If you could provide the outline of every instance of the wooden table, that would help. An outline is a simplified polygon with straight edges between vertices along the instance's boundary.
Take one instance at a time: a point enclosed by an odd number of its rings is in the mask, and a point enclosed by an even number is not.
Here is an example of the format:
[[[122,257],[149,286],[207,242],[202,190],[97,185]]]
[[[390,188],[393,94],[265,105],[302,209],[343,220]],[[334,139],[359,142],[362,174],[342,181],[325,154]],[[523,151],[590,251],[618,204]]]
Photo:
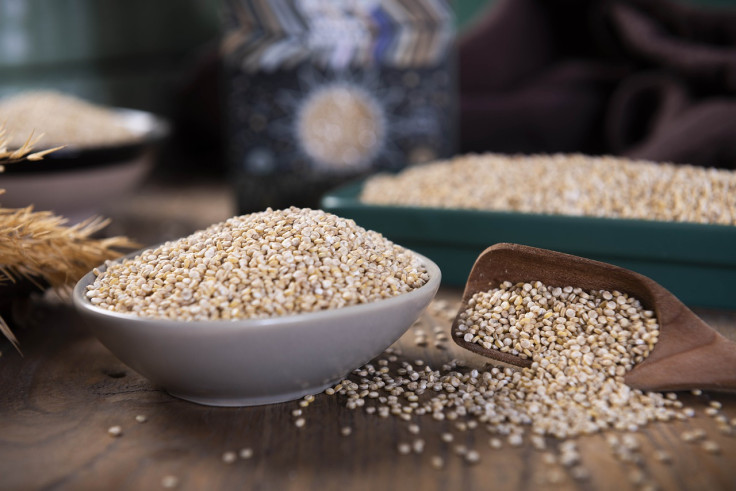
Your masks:
[[[602,434],[578,438],[583,467],[591,472],[588,479],[574,479],[568,468],[547,462],[546,454],[554,453],[559,441],[547,439],[548,451],[538,451],[527,441],[520,447],[491,448],[485,427],[462,431],[451,421],[438,422],[427,416],[412,420],[421,427],[418,436],[409,431],[409,423],[395,418],[384,419],[345,407],[343,398],[319,393],[312,404],[303,409],[304,427],[297,428],[293,411],[300,408],[299,401],[250,408],[217,408],[201,406],[173,398],[118,361],[90,334],[67,304],[38,299],[19,311],[16,330],[24,353],[22,358],[4,341],[0,345],[0,489],[166,489],[261,489],[265,490],[484,489],[571,489],[610,490],[644,489],[648,483],[662,490],[736,490],[736,437],[720,433],[713,418],[703,413],[710,400],[720,401],[728,418],[736,418],[736,395],[708,393],[698,396],[681,392],[680,399],[697,410],[697,416],[688,422],[655,423],[635,434],[641,445],[636,462],[625,462],[613,455]],[[484,362],[452,346],[447,350],[433,348],[431,332],[427,348],[415,345],[413,328],[397,343],[407,360],[421,359],[436,367],[455,356],[472,366]],[[698,311],[710,323],[731,339],[736,339],[736,312]],[[721,447],[718,455],[704,451],[699,444],[682,441],[682,433],[700,427]],[[454,452],[457,444],[479,451],[481,462],[472,466]],[[424,452],[400,455],[396,446],[420,438],[425,441]],[[427,326],[439,325],[450,331],[448,318],[426,312],[421,321]],[[438,298],[451,304],[459,300],[460,291],[443,288]],[[654,457],[657,450],[665,449],[673,460],[665,464]],[[438,470],[431,465],[432,456],[442,456],[445,465]],[[252,458],[239,458],[238,451],[252,448]],[[447,431],[455,436],[450,444],[439,437]],[[110,436],[108,428],[120,426],[121,436]],[[235,452],[235,462],[227,463],[227,452]],[[344,427],[352,429],[350,436],[341,434]],[[121,214],[120,224],[130,222]]]

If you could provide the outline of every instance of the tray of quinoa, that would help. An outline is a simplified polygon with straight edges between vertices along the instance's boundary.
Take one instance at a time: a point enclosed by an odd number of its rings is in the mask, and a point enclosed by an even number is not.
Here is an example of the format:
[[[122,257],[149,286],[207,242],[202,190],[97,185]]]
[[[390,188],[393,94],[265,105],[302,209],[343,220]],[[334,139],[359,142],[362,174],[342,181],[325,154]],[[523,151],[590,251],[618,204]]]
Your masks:
[[[321,207],[325,210],[356,221],[361,226],[378,231],[393,241],[427,256],[440,266],[445,284],[462,287],[476,258],[486,247],[499,242],[511,242],[560,251],[618,265],[651,277],[691,306],[736,309],[736,171],[630,160],[621,158],[566,155],[511,156],[486,154],[465,156],[408,168],[395,175],[379,174],[334,190],[323,197]]]

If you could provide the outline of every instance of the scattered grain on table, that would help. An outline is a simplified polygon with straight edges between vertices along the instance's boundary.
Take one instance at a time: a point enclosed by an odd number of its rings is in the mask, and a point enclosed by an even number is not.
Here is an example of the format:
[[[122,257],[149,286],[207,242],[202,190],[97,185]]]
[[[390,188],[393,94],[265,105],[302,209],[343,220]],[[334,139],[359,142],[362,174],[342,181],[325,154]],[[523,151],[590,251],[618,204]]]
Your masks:
[[[161,487],[169,489],[177,487],[179,483],[179,479],[176,476],[172,475],[167,475],[162,478],[161,483]]]
[[[712,440],[704,440],[701,445],[703,449],[704,450],[709,453],[714,454],[719,454],[721,450],[720,445],[716,442]]]
[[[700,441],[706,438],[706,433],[703,429],[699,429],[687,430],[681,433],[681,440],[685,442],[692,443]]]
[[[115,425],[108,428],[107,433],[111,436],[115,437],[119,437],[122,435],[123,431],[122,432],[122,427],[118,425]]]
[[[454,452],[455,454],[460,456],[464,456],[467,454],[468,450],[467,446],[462,444],[459,444],[454,446]]]
[[[661,449],[655,450],[654,457],[654,458],[658,461],[665,464],[671,464],[672,462],[672,456],[668,451]]]
[[[418,453],[418,454],[423,452],[425,447],[425,441],[422,439],[417,438],[419,439],[415,439],[412,443],[412,449],[414,453]]]
[[[496,366],[472,367],[444,352],[439,358],[448,360],[439,368],[404,357],[400,349],[391,347],[381,356],[356,370],[334,387],[332,395],[348,408],[387,418],[409,418],[418,426],[424,417],[436,422],[421,433],[431,439],[431,428],[449,423],[460,433],[486,430],[491,436],[488,442],[491,449],[502,448],[504,439],[511,445],[529,445],[541,451],[542,461],[554,466],[545,477],[547,483],[562,482],[567,474],[573,479],[582,481],[591,478],[584,456],[577,446],[577,437],[602,431],[610,447],[611,455],[626,466],[645,466],[645,458],[637,432],[651,422],[687,421],[696,412],[682,403],[676,393],[645,392],[630,388],[623,383],[623,377],[635,364],[644,360],[656,343],[658,328],[655,317],[633,298],[618,292],[582,292],[572,288],[560,288],[556,298],[567,303],[556,307],[552,301],[544,308],[562,315],[554,334],[560,339],[546,344],[537,341],[532,352],[533,368],[523,369]],[[506,285],[507,289],[517,288],[521,300],[509,294],[507,314],[533,307],[530,303],[540,292],[542,284],[533,283]],[[578,339],[579,334],[556,332],[568,328],[582,318],[581,307],[569,304],[593,302],[593,296],[599,296],[598,318],[589,315],[585,322],[591,329],[584,339]],[[450,448],[450,452],[467,464],[475,459],[474,451],[464,441]],[[703,430],[694,430],[690,436],[686,429],[685,440],[701,442],[698,446],[705,453],[710,446]],[[440,309],[435,305],[429,305],[434,317],[441,315],[450,320],[447,310],[457,310],[457,305]],[[437,441],[447,445],[457,438],[445,430],[436,432]],[[650,475],[632,476],[640,487],[655,485]],[[577,397],[575,388],[577,376],[582,376],[586,398]],[[412,443],[402,443],[397,447],[399,454],[410,454],[414,449]],[[586,358],[587,352],[591,352],[597,365],[572,363]],[[663,453],[652,457],[668,464],[668,457]],[[543,356],[557,357],[541,368]],[[360,395],[375,391],[379,396],[371,399]],[[581,356],[573,355],[573,343],[578,345]],[[538,317],[544,318],[546,312],[534,310]],[[561,359],[566,359],[567,365],[556,368]]]
[[[473,465],[479,463],[481,459],[480,456],[479,452],[475,450],[469,450],[465,455],[465,459],[466,463]]]
[[[570,469],[570,473],[574,479],[581,481],[590,479],[591,475],[589,470],[582,466],[576,466]]]

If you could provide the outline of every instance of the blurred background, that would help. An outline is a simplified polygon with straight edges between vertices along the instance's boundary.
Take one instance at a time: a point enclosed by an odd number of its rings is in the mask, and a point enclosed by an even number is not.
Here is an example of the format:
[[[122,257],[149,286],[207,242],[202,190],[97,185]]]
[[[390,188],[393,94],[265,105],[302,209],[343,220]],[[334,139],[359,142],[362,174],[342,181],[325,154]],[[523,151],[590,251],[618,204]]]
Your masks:
[[[221,30],[219,0],[161,0],[154,2],[142,0],[113,1],[79,0],[1,0],[0,5],[0,97],[31,88],[53,88],[78,95],[95,102],[116,106],[137,108],[172,115],[176,102],[175,93],[195,77],[216,46]],[[493,0],[459,0],[454,3],[457,26],[462,30],[493,4]]]
[[[389,170],[465,152],[577,152],[608,154],[733,168],[736,156],[733,119],[736,115],[736,6],[732,0],[470,0],[411,2],[396,0],[365,2],[371,9],[335,9],[332,2],[308,1],[295,8],[292,2],[189,0],[0,0],[0,100],[26,90],[53,89],[105,106],[143,110],[167,119],[170,136],[160,144],[151,176],[186,183],[195,177],[232,182],[240,212],[290,204],[315,205],[319,194],[341,182],[379,170]],[[354,128],[331,128],[362,137],[360,146],[343,149],[323,145],[336,135],[298,129],[294,120],[339,113],[355,122]],[[287,39],[293,31],[309,38],[313,52],[304,59],[293,54],[297,41]],[[352,104],[337,107],[335,100],[317,97],[326,86]],[[374,51],[361,51],[364,40],[344,37],[365,28]],[[347,70],[339,70],[340,57],[347,57]],[[353,53],[339,51],[348,41]],[[276,194],[262,191],[282,186]],[[382,41],[389,47],[379,53]]]
[[[101,234],[126,236],[145,246],[176,239],[237,214],[287,206],[320,207],[322,197],[379,172],[389,172],[469,153],[608,155],[736,170],[736,2],[729,0],[0,0],[0,124],[24,123],[17,146],[32,132],[47,134],[35,147],[67,145],[40,161],[8,164],[0,175],[3,208],[33,207],[54,212],[75,224],[93,215],[112,219]],[[476,226],[497,233],[472,246],[463,233],[447,233],[448,225],[431,214],[406,220],[350,203],[338,213],[407,246],[404,235],[422,241],[432,226],[440,235],[422,250],[460,285],[478,253],[491,242],[514,241],[537,245],[544,232],[523,240],[508,235],[510,227]],[[696,286],[733,273],[730,240],[713,239],[707,247],[689,247],[690,229],[684,228],[677,240],[655,240],[645,251],[675,258],[661,243],[679,243],[688,261],[694,250],[706,250],[701,282],[691,281],[693,268],[668,271],[673,282],[653,276],[677,293],[677,280]],[[584,236],[567,244],[569,252],[607,260],[601,251],[577,249],[593,241]],[[639,261],[620,265],[651,275]],[[49,91],[19,102],[23,92]],[[712,302],[715,296],[695,286],[693,290]],[[615,249],[631,239],[608,240]],[[664,270],[659,262],[653,262],[652,273]],[[714,228],[716,236],[733,232]]]

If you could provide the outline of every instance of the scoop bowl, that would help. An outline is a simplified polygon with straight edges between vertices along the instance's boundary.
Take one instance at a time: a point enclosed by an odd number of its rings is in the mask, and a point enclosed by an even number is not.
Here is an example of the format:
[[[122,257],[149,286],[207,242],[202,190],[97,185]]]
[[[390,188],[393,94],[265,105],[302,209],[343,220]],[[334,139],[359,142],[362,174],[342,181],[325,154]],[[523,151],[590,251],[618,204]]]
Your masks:
[[[657,344],[645,360],[634,367],[624,378],[625,383],[634,388],[645,390],[667,390],[704,389],[722,391],[736,391],[736,343],[729,341],[709,326],[666,289],[648,277],[617,266],[563,253],[516,244],[500,243],[486,249],[477,259],[467,280],[460,309],[451,330],[455,333],[460,313],[467,309],[468,302],[475,292],[490,290],[505,281],[522,282],[541,281],[547,285],[580,287],[584,290],[616,290],[627,293],[640,300],[643,306],[655,313],[660,331]],[[453,335],[456,344],[483,356],[521,367],[530,366],[532,361],[493,349],[487,349]]]
[[[428,259],[417,254],[429,275],[428,283],[419,288],[397,296],[368,303],[330,310],[263,319],[196,321],[189,322],[148,318],[115,312],[92,305],[85,295],[87,286],[94,282],[95,276],[91,271],[76,284],[72,300],[77,310],[94,335],[121,361],[176,397],[201,404],[215,406],[246,406],[284,402],[319,392],[339,381],[351,371],[379,355],[406,331],[433,299],[440,284],[441,274],[438,266]]]

